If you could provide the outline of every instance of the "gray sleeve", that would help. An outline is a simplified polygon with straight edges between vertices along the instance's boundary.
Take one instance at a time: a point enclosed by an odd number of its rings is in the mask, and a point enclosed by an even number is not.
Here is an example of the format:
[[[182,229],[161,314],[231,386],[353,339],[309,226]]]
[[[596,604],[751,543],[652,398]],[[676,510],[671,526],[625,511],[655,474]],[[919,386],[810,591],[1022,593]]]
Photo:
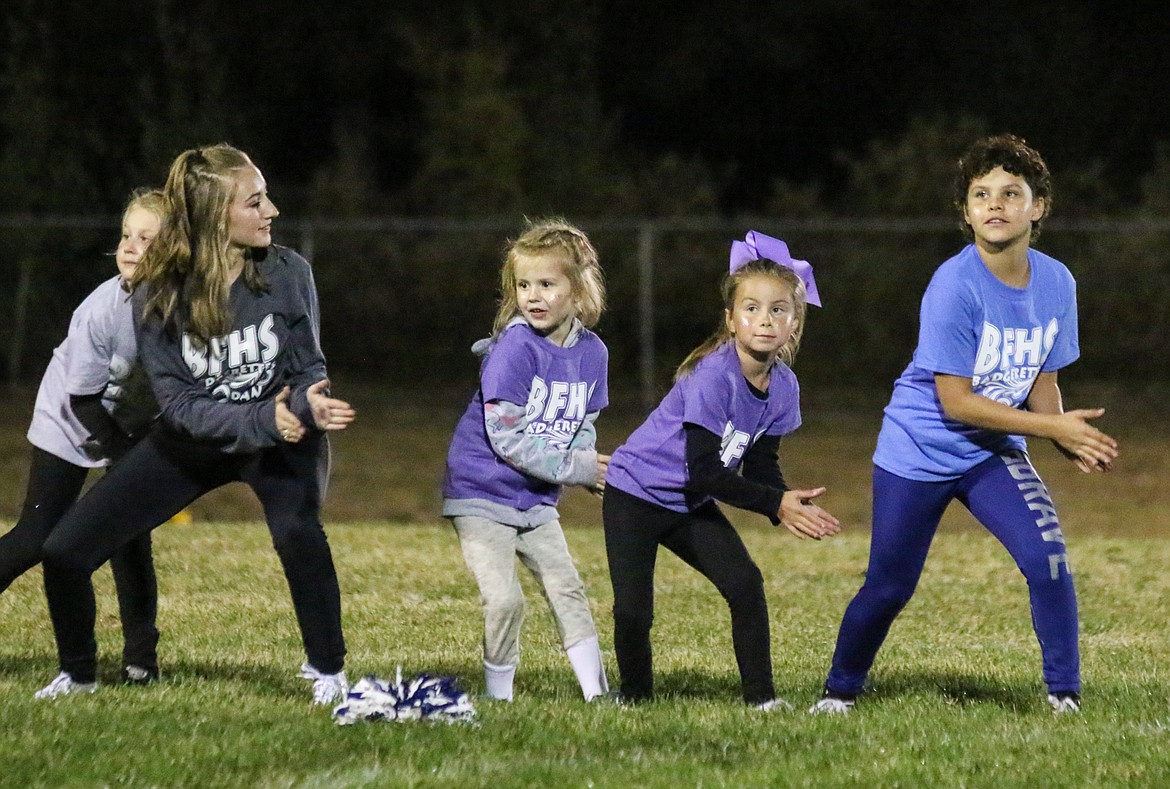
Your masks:
[[[594,424],[598,415],[595,411],[587,415],[567,448],[555,446],[547,437],[527,434],[526,407],[505,401],[491,401],[485,404],[484,413],[485,428],[493,451],[511,465],[528,475],[554,484],[592,486],[596,483],[597,473],[596,431]]]

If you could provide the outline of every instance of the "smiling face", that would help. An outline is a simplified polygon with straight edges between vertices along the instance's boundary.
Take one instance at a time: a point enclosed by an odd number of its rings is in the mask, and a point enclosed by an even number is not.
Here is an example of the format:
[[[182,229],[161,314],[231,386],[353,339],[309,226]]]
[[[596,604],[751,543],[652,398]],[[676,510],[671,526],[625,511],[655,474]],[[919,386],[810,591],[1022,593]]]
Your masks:
[[[978,245],[1000,250],[1022,241],[1026,245],[1031,239],[1032,223],[1044,217],[1044,199],[1034,199],[1032,190],[1025,178],[1011,174],[999,166],[992,170],[971,180],[968,188],[963,212],[964,220],[971,228]]]
[[[115,254],[115,260],[121,276],[128,280],[147,248],[160,231],[160,220],[156,214],[142,206],[136,205],[127,211],[123,220],[121,239]]]
[[[272,244],[271,228],[272,220],[279,215],[278,209],[268,197],[266,183],[258,168],[250,165],[234,171],[235,191],[228,215],[229,239],[233,247],[242,248],[266,247]]]
[[[741,356],[746,355],[757,361],[770,364],[798,327],[797,306],[792,287],[777,277],[760,274],[755,274],[741,281],[736,290],[733,309],[725,310],[726,325]]]
[[[519,312],[534,330],[557,345],[562,345],[568,334],[577,311],[571,283],[565,272],[565,265],[560,255],[554,253],[530,255],[521,253],[516,256],[515,265],[516,301]]]

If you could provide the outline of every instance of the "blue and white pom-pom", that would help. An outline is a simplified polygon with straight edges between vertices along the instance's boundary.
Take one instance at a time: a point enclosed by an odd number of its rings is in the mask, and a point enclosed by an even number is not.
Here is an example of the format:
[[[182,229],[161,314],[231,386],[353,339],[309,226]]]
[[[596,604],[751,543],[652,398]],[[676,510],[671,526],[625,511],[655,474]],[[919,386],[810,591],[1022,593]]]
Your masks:
[[[332,712],[337,725],[344,725],[365,721],[431,721],[452,723],[473,721],[475,710],[467,694],[458,687],[454,679],[449,677],[433,677],[423,674],[404,682],[399,666],[394,683],[370,675],[360,680],[351,687],[346,697]]]

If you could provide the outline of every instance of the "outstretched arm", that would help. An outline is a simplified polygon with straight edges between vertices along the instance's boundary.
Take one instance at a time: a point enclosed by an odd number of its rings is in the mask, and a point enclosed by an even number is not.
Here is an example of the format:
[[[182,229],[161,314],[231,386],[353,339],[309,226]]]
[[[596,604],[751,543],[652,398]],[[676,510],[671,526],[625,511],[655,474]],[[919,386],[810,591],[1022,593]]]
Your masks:
[[[973,391],[971,379],[960,376],[936,374],[935,381],[940,401],[947,417],[967,425],[1010,434],[1032,436],[1051,440],[1086,473],[1107,470],[1118,455],[1117,442],[1111,437],[1089,424],[1089,420],[1095,419],[1105,414],[1102,408],[1063,411],[1056,372],[1040,373],[1027,400],[1029,410],[1018,409],[989,399]]]
[[[779,436],[762,436],[748,449],[743,460],[743,476],[724,466],[720,457],[721,437],[698,425],[687,422],[685,429],[688,472],[688,490],[709,495],[730,505],[765,515],[776,525],[782,525],[797,537],[818,539],[838,533],[840,528],[838,520],[810,500],[824,494],[825,489],[790,490],[785,483],[778,459]]]

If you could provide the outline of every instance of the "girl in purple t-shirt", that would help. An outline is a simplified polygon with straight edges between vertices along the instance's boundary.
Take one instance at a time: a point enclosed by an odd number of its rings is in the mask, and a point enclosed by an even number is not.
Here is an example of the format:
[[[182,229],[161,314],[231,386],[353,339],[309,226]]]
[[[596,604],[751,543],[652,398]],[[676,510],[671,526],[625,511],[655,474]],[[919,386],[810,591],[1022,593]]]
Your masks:
[[[734,647],[745,701],[763,710],[791,706],[776,697],[772,676],[768,614],[762,576],[736,531],[714,500],[763,514],[801,538],[819,539],[840,532],[838,520],[811,501],[824,493],[824,488],[789,490],[778,466],[779,439],[800,426],[798,383],[790,367],[800,344],[807,300],[820,306],[809,264],[791,259],[783,242],[752,231],[745,242],[733,242],[731,270],[722,288],[726,319],[718,331],[683,362],[676,375],[676,383],[647,421],[615,452],[609,465],[603,508],[607,554],[614,595],[614,637],[623,702],[650,700],[653,690],[650,632],[653,619],[653,576],[658,546],[666,547],[713,582],[730,606]]]
[[[600,493],[609,457],[596,452],[595,419],[608,402],[607,381],[608,349],[591,330],[604,308],[605,290],[596,252],[583,231],[559,219],[534,223],[509,247],[501,272],[501,301],[491,337],[472,346],[483,358],[479,388],[457,426],[450,445],[444,489],[443,515],[452,519],[466,563],[480,588],[485,624],[483,648],[487,696],[511,701],[525,604],[516,568],[516,557],[536,576],[550,605],[564,648],[587,701],[608,692],[595,628],[582,583],[565,542],[556,507],[562,485],[578,485]]]

